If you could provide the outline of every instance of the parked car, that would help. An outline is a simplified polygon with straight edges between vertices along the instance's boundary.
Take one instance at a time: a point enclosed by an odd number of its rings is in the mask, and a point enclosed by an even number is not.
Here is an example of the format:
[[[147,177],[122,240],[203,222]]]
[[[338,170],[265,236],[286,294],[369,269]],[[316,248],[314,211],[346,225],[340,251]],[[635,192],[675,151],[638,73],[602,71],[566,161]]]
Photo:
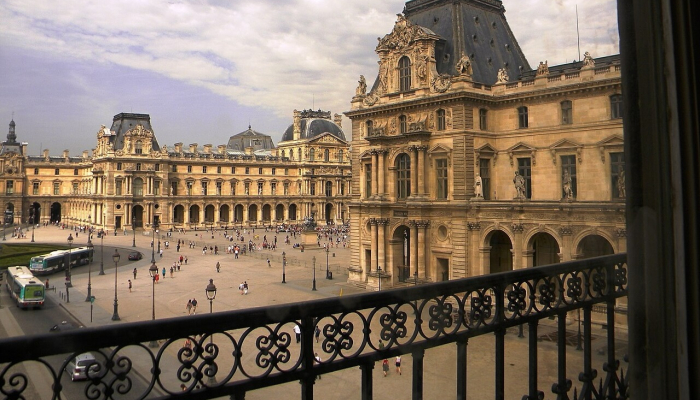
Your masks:
[[[101,367],[93,354],[88,352],[79,355],[70,361],[66,366],[66,371],[70,376],[72,381],[83,380],[88,379],[88,367],[92,375],[96,374],[101,368]]]
[[[140,260],[143,258],[143,254],[141,252],[135,251],[134,252],[130,252],[128,256],[128,260]]]

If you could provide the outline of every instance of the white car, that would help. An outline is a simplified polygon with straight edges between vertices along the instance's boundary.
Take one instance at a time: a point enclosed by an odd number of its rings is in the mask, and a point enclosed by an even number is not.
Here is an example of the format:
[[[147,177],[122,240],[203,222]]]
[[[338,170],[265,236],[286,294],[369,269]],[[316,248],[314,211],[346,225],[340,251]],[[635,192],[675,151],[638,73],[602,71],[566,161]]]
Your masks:
[[[83,380],[88,379],[87,370],[88,372],[88,367],[93,375],[97,373],[101,367],[93,354],[88,352],[79,355],[69,362],[66,366],[66,371],[71,377],[71,381]]]

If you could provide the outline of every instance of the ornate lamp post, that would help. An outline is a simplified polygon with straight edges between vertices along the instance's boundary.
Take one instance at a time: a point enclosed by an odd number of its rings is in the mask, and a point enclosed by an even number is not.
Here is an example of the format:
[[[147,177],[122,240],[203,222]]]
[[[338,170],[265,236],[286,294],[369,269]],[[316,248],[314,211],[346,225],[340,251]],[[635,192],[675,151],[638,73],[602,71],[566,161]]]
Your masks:
[[[74,239],[71,233],[67,239],[68,245],[69,243],[68,265],[66,279],[66,286],[67,288],[72,287],[71,268],[72,262],[71,258],[72,246]]]
[[[205,291],[206,292],[206,296],[210,303],[210,314],[213,313],[213,301],[215,298],[217,290],[216,286],[213,283],[213,279],[210,279]],[[216,384],[216,379],[215,374],[212,373],[208,378],[208,385],[211,386]],[[210,335],[210,343],[213,344],[213,332],[211,337]],[[210,370],[211,372],[216,371],[214,370]]]
[[[326,248],[326,256],[327,260],[326,267],[326,279],[332,279],[332,277],[329,270],[329,258],[328,260],[329,254],[329,247],[330,247],[327,243]]]
[[[285,283],[286,285],[286,253],[284,252],[282,253],[283,259],[283,272],[282,283]]]
[[[105,232],[104,227],[100,236],[101,242],[101,253],[100,270],[99,275],[105,275],[104,268],[104,245],[103,247],[104,241]]]
[[[378,283],[378,291],[381,291],[381,273],[382,271],[381,266],[378,265],[377,267]]]
[[[135,239],[136,235],[135,230],[136,219],[135,216],[132,216],[132,232],[133,236],[132,247],[136,247],[135,244]]]
[[[91,266],[92,262],[88,263],[89,280],[88,281],[86,302],[90,302],[92,297],[91,292]],[[93,253],[94,255],[94,247],[92,242],[91,241],[91,235],[89,231],[88,232],[88,239],[87,246]]]
[[[120,319],[118,312],[118,308],[117,285],[117,279],[118,263],[120,259],[120,255],[116,248],[115,252],[112,257],[115,264],[115,289],[114,308],[113,312],[112,321],[119,321]]]
[[[316,291],[316,277],[315,270],[316,258],[314,255],[312,259],[313,271],[313,282],[312,291]]]
[[[151,266],[149,268],[149,274],[152,280],[152,320],[155,321],[155,294],[154,290],[155,282],[155,277],[158,271],[158,268],[155,262],[155,260],[153,257]],[[149,342],[149,347],[154,348],[158,347],[158,342],[154,340]]]

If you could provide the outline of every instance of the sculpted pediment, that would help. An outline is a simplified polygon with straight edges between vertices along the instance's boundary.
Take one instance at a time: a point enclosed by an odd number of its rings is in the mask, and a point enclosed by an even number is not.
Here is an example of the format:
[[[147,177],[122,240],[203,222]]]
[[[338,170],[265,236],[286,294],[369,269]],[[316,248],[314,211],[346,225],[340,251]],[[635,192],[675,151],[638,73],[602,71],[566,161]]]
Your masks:
[[[347,145],[347,142],[343,141],[344,140],[339,139],[330,133],[324,133],[309,140],[309,144],[328,144]]]
[[[576,157],[581,163],[582,150],[583,146],[580,144],[567,139],[562,139],[549,147],[552,156],[552,160],[555,165],[557,164],[557,152],[576,152]]]
[[[531,158],[532,165],[536,165],[536,153],[537,149],[524,143],[520,142],[519,143],[511,147],[508,151],[511,166],[514,166],[514,157],[523,157],[523,156]]]
[[[414,24],[407,20],[403,14],[397,14],[397,20],[391,33],[387,34],[382,38],[378,38],[378,44],[376,48],[376,52],[389,51],[401,51],[412,45],[418,40],[433,39],[440,39],[440,37],[428,29]]]
[[[601,158],[601,162],[605,162],[605,156],[606,152],[620,152],[624,151],[624,141],[622,135],[613,135],[597,143]]]

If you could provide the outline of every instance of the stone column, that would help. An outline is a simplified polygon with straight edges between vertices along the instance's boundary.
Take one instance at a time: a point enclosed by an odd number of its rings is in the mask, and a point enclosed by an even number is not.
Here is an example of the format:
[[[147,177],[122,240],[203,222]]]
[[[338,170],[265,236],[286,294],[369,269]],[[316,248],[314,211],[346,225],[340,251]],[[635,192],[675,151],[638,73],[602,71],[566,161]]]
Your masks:
[[[371,151],[372,159],[372,170],[371,174],[372,178],[371,185],[371,196],[377,195],[378,191],[378,163],[379,153],[376,149]]]
[[[377,194],[382,197],[386,193],[385,182],[385,177],[387,172],[385,169],[385,156],[387,152],[386,150],[380,150],[376,153],[378,153],[378,183]]]
[[[418,235],[418,221],[412,220],[409,221],[410,231],[410,244],[409,248],[410,254],[410,264],[409,275],[413,276],[418,269],[418,250],[419,246]],[[425,274],[421,276],[419,271],[419,278],[425,278]],[[425,272],[423,267],[423,273]]]
[[[511,227],[513,231],[514,235],[513,252],[513,270],[520,269],[528,266],[527,264],[523,265],[523,261],[527,261],[523,259],[524,243],[522,243],[522,239],[524,227],[522,223],[513,223]]]
[[[427,278],[426,251],[427,246],[426,237],[427,229],[429,225],[429,221],[416,221],[417,239],[417,259],[418,273],[419,277],[423,277]],[[434,281],[438,281],[435,278]]]
[[[420,194],[425,195],[427,192],[425,174],[425,154],[427,150],[427,146],[417,146],[418,160],[418,164],[416,168],[416,171],[418,183],[416,194]]]
[[[411,196],[415,196],[419,190],[418,187],[418,162],[417,158],[418,146],[409,146],[410,156],[410,160],[411,166],[410,164],[411,192]]]
[[[377,254],[378,248],[377,244],[378,234],[378,220],[374,218],[370,218],[371,234],[371,257],[370,268],[372,272],[377,270],[378,260],[378,252]]]
[[[391,272],[387,270],[386,257],[386,242],[385,238],[386,232],[386,227],[389,221],[388,219],[378,219],[377,222],[378,233],[377,244],[377,262],[379,266],[381,266],[384,271]]]

